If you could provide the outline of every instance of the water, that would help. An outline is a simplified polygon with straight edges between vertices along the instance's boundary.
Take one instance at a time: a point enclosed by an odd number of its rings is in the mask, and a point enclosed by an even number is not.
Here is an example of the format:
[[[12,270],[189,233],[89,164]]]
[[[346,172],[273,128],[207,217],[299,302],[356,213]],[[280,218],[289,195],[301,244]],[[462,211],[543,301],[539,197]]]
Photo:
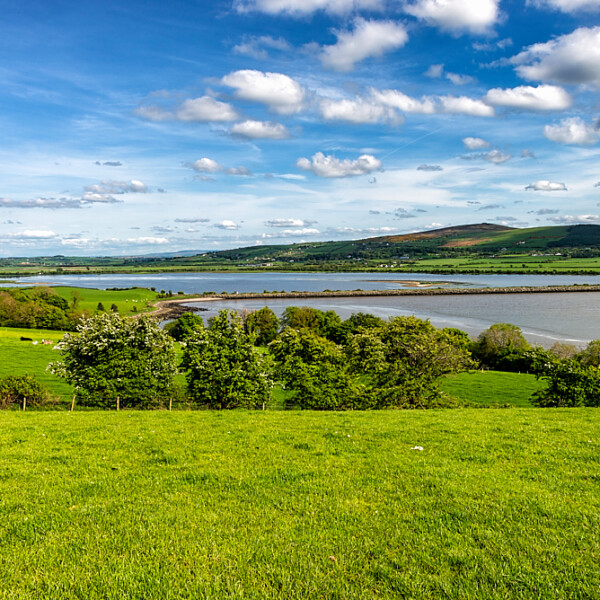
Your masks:
[[[592,339],[600,339],[600,292],[581,293],[472,295],[462,296],[364,297],[340,298],[212,301],[202,303],[202,307],[209,307],[208,317],[222,308],[255,309],[267,305],[280,314],[289,305],[307,305],[323,310],[335,310],[344,319],[354,312],[368,312],[384,317],[413,314],[421,318],[429,318],[434,325],[441,327],[457,327],[474,336],[496,322],[508,322],[520,326],[530,342],[549,347],[557,340],[583,345]],[[105,289],[113,287],[144,287],[200,294],[204,292],[259,293],[265,291],[309,291],[369,289],[382,290],[415,287],[410,282],[431,282],[433,286],[468,287],[496,287],[600,284],[600,276],[540,275],[444,275],[400,273],[173,273],[117,275],[71,275],[26,277],[18,279],[20,285],[44,284],[53,286],[64,285]]]
[[[382,290],[412,287],[408,282],[431,282],[438,286],[449,284],[453,287],[496,287],[600,284],[600,275],[496,275],[492,274],[476,275],[443,275],[416,273],[288,273],[268,272],[264,273],[187,273],[76,275],[44,275],[18,278],[19,285],[45,284],[50,286],[63,285],[104,289],[114,287],[140,287],[179,291],[189,294],[208,292],[222,292],[259,293],[265,291],[310,291],[367,289],[372,290]]]

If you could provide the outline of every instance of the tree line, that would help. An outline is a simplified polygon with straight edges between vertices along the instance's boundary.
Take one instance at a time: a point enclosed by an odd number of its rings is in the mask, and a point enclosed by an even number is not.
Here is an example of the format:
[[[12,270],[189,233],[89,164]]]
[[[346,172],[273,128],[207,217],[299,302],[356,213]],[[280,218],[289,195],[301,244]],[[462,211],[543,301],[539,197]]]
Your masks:
[[[547,384],[531,401],[538,406],[595,406],[600,404],[600,340],[592,342],[582,351],[565,344],[557,344],[549,350],[530,346],[517,326],[501,323],[492,326],[473,341],[459,329],[434,327],[430,322],[409,315],[386,320],[360,312],[343,321],[334,311],[322,311],[308,307],[288,307],[280,320],[268,307],[244,314],[223,310],[205,324],[200,316],[188,312],[162,329],[152,317],[125,318],[117,314],[100,313],[80,322],[75,331],[67,333],[59,344],[61,359],[51,364],[50,369],[73,386],[77,405],[101,408],[157,408],[169,405],[173,399],[195,406],[214,409],[263,408],[271,404],[275,387],[279,403],[285,408],[321,410],[353,410],[399,408],[426,408],[456,406],[458,402],[442,392],[438,383],[443,375],[486,366],[493,369],[533,372]],[[20,383],[26,389],[32,388],[31,381]],[[12,401],[17,403],[22,396],[15,394]],[[4,389],[0,380],[0,396]]]

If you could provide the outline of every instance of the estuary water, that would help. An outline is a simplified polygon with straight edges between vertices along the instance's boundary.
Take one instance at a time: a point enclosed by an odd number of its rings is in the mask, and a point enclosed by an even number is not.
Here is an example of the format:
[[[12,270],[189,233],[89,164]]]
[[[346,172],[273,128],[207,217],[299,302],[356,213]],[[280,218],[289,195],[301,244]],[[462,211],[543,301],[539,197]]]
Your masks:
[[[323,310],[335,310],[343,319],[355,312],[368,312],[383,317],[410,315],[429,319],[437,327],[458,327],[474,337],[494,323],[509,322],[521,327],[529,342],[549,347],[556,341],[565,341],[582,346],[592,339],[600,339],[600,292],[580,293],[502,294],[451,296],[358,297],[341,298],[205,301],[197,304],[210,310],[202,314],[208,317],[223,309],[253,310],[267,305],[280,315],[287,306],[296,305],[310,306]],[[19,285],[64,285],[104,289],[114,287],[124,288],[137,286],[190,294],[200,294],[204,292],[255,293],[274,291],[381,290],[415,287],[415,282],[433,287],[498,287],[600,284],[600,276],[536,275],[449,275],[398,273],[270,273],[175,273],[120,275],[71,275],[24,277],[19,279]]]

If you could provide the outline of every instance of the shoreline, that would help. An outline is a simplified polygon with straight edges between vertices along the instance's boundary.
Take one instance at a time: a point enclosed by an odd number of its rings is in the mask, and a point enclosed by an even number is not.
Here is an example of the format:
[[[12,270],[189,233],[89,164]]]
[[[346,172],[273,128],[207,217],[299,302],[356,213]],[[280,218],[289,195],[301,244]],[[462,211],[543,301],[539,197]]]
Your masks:
[[[213,294],[194,297],[160,300],[153,305],[157,310],[146,313],[164,320],[177,318],[186,312],[198,312],[204,310],[200,308],[184,306],[189,303],[208,302],[219,300],[278,299],[290,299],[344,297],[404,296],[463,295],[518,294],[565,293],[600,292],[600,285],[571,285],[567,286],[529,286],[486,288],[417,288],[386,290],[342,290],[315,292],[278,292]]]

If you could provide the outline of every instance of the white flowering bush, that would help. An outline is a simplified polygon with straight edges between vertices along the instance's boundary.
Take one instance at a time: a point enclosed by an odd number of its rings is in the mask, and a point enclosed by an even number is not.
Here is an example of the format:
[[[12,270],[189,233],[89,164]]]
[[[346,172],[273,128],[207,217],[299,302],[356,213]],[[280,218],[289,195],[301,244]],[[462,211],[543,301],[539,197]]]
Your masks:
[[[78,403],[89,406],[114,407],[118,400],[122,408],[137,408],[158,406],[173,393],[173,382],[177,367],[177,359],[172,339],[160,329],[155,320],[145,316],[135,319],[122,317],[117,314],[102,313],[80,322],[75,333],[67,333],[58,345],[62,355],[61,360],[50,364],[49,369],[75,387]]]

